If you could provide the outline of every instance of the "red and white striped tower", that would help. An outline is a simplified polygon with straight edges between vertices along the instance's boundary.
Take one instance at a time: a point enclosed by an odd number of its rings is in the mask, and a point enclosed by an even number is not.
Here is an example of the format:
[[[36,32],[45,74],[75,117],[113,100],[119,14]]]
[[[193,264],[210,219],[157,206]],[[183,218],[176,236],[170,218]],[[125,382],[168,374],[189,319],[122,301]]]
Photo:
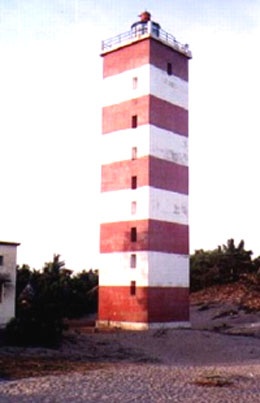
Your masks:
[[[188,205],[188,60],[192,57],[187,45],[182,45],[171,35],[162,30],[159,24],[151,21],[149,12],[143,12],[140,21],[133,24],[130,31],[102,43],[103,69],[103,89],[102,168],[100,247],[101,256],[100,263],[99,301],[98,326],[114,326],[131,329],[144,329],[152,327],[176,327],[189,325],[189,254]]]

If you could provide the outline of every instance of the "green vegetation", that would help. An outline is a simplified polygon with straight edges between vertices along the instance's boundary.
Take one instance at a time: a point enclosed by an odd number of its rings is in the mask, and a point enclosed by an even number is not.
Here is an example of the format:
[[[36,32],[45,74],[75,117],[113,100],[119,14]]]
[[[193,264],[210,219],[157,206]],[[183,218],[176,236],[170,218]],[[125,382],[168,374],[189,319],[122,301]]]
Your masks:
[[[17,285],[16,318],[11,320],[7,326],[6,331],[6,340],[9,344],[20,345],[33,345],[58,346],[62,338],[63,322],[64,318],[76,318],[97,311],[97,297],[98,275],[97,271],[85,271],[72,275],[72,271],[65,268],[65,263],[60,260],[60,255],[54,255],[52,262],[45,263],[42,271],[32,270],[26,265],[17,268]]]
[[[195,252],[190,258],[191,278],[191,291],[195,291],[218,284],[223,284],[238,281],[242,276],[253,275],[260,284],[259,277],[260,257],[252,260],[252,251],[245,250],[244,240],[241,240],[237,247],[233,239],[228,239],[227,245],[223,245],[211,251],[197,250]]]
[[[11,320],[7,326],[5,334],[7,343],[15,345],[40,345],[54,347],[59,345],[62,339],[64,318],[78,318],[97,311],[98,295],[98,272],[93,270],[85,271],[76,274],[65,268],[65,263],[61,261],[59,255],[54,255],[53,261],[46,263],[41,271],[31,269],[26,265],[17,268],[16,311],[16,318]],[[191,292],[198,291],[211,286],[237,282],[242,279],[253,292],[260,292],[260,257],[252,259],[252,251],[246,250],[243,239],[236,247],[234,239],[228,239],[227,244],[210,251],[198,250],[190,256],[191,278]],[[9,278],[0,278],[0,282],[8,282]]]

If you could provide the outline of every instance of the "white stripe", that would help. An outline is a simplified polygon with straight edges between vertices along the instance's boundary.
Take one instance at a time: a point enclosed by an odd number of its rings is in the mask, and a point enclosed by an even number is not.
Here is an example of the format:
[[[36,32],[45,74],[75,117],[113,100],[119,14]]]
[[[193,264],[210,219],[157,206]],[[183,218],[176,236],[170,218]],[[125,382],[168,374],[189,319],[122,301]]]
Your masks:
[[[128,322],[108,320],[97,320],[96,323],[97,327],[102,329],[103,328],[109,328],[113,329],[118,328],[126,330],[136,330],[138,331],[152,329],[168,329],[187,328],[191,328],[191,324],[187,321],[165,322]]]
[[[99,286],[130,286],[131,281],[136,281],[136,286],[169,287],[181,287],[185,288],[189,287],[189,256],[183,255],[162,253],[160,252],[140,252],[129,252],[109,253],[101,254],[99,265],[100,269],[99,274]],[[130,268],[131,254],[136,254],[136,268]]]
[[[148,64],[135,69],[125,71],[119,74],[114,75],[103,79],[102,84],[102,106],[107,106],[117,104],[134,98],[138,98],[142,96],[150,94],[150,65]],[[137,87],[135,90],[133,87],[133,79],[137,78]]]
[[[150,77],[151,82],[150,93],[155,96],[168,102],[188,110],[188,82],[180,78],[173,75],[169,75],[164,71],[153,66],[151,66],[151,79]]]
[[[102,102],[103,106],[107,106],[121,103],[134,98],[138,98],[150,94],[168,102],[188,110],[188,82],[180,78],[173,75],[168,75],[167,72],[152,65],[147,64],[135,69],[125,71],[121,73],[105,78],[102,83],[103,88],[102,97]],[[134,88],[133,80],[137,80],[137,86]]]
[[[130,160],[132,157],[132,148],[137,146],[137,158],[139,158],[150,155],[167,161],[174,162],[180,165],[188,166],[188,138],[178,134],[147,124],[149,125],[142,125],[135,129],[129,129],[112,132],[101,136],[100,143],[100,148],[101,152],[100,159],[103,165],[121,161]]]
[[[188,197],[189,196],[170,191],[144,186],[134,190],[128,189],[106,192],[102,192],[100,198],[100,222],[104,223],[137,220],[148,219],[152,219],[188,225]],[[136,202],[136,212],[132,203]]]
[[[101,136],[101,158],[102,164],[109,164],[115,162],[129,160],[132,158],[132,148],[137,146],[137,156],[138,158],[149,155],[150,133],[150,125],[142,125],[135,129],[130,129],[117,131],[106,134]]]
[[[149,252],[149,286],[157,286],[161,287],[165,286],[174,287],[189,287],[189,256],[183,255],[162,253],[156,252]],[[138,265],[138,259],[137,262]]]
[[[184,136],[156,127],[151,125],[150,150],[150,155],[172,162],[174,162],[180,165],[188,166],[188,138]]]

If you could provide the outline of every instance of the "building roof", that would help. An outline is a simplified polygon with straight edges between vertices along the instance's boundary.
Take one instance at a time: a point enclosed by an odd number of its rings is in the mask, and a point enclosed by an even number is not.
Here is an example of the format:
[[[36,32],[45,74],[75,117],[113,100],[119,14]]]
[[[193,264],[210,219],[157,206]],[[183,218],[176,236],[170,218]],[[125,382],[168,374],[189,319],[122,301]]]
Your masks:
[[[14,242],[0,241],[0,245],[6,245],[15,246],[19,246],[20,244],[21,243]]]

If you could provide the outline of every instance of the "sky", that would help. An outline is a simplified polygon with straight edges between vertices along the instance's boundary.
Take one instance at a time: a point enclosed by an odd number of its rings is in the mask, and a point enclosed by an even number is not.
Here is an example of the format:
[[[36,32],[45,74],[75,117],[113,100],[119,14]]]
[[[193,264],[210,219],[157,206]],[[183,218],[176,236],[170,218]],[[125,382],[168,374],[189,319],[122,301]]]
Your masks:
[[[258,180],[260,169],[259,147],[260,125],[258,96],[260,92],[259,70],[260,4],[259,0],[163,0],[159,1],[71,0],[0,0],[0,240],[19,242],[17,261],[19,265],[27,264],[32,268],[41,269],[45,262],[52,260],[53,254],[60,254],[67,267],[76,271],[98,267],[99,231],[98,197],[100,188],[99,142],[101,130],[101,98],[102,75],[101,41],[129,30],[132,23],[138,20],[138,15],[145,9],[151,12],[153,20],[182,43],[188,43],[193,54],[189,67],[190,205],[190,252],[199,249],[213,249],[233,237],[237,243],[244,238],[246,249],[252,250],[255,256],[260,255],[260,194]]]

